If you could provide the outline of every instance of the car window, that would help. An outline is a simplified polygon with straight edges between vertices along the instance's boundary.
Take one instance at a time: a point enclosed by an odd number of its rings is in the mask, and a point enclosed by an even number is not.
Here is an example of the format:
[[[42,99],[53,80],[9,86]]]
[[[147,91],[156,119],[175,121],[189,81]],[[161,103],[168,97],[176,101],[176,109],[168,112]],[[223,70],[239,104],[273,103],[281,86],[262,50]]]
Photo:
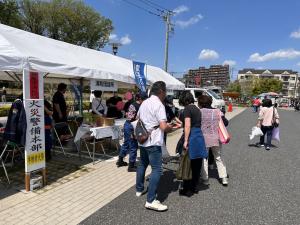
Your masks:
[[[207,90],[208,94],[212,97],[216,99],[222,99],[219,95],[214,92],[210,90]]]
[[[195,93],[195,97],[197,100],[199,96],[205,95],[207,94],[203,91],[199,90],[195,90],[194,93]]]
[[[188,90],[174,90],[174,94],[173,99],[179,99],[180,96],[187,92],[191,92]]]

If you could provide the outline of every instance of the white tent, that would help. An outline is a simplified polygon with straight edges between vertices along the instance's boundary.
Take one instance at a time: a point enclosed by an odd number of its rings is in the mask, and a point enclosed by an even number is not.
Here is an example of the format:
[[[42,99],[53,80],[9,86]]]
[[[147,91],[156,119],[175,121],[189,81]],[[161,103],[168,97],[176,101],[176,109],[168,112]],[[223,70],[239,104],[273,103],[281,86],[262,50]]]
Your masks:
[[[69,77],[81,77],[89,79],[107,79],[125,83],[135,84],[132,61],[121,57],[115,56],[111,54],[82,47],[59,41],[0,24],[0,71],[8,71],[20,73],[26,68],[43,72],[49,73],[50,76]],[[146,75],[147,83],[151,84],[159,80],[166,82],[168,89],[184,89],[184,84],[161,69],[157,67],[147,65],[146,70]],[[3,72],[1,76],[5,75]]]

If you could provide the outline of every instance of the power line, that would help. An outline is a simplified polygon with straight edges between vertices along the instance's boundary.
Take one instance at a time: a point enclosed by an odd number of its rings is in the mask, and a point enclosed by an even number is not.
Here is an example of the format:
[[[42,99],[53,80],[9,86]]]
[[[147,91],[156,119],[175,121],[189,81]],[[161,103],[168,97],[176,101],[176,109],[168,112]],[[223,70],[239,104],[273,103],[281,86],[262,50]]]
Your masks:
[[[150,14],[160,17],[162,17],[162,15],[156,13],[145,8],[144,8],[141,6],[127,0],[122,0],[125,2],[128,4],[129,4],[144,11],[145,11]]]
[[[167,73],[168,69],[168,64],[169,44],[169,40],[170,34],[174,33],[174,26],[171,22],[171,16],[175,15],[174,14],[174,12],[163,7],[149,0],[137,0],[141,3],[145,5],[149,8],[149,5],[152,9],[152,11],[134,2],[127,0],[122,0],[125,2],[130,5],[140,9],[150,14],[163,18],[164,22],[165,20],[166,28],[166,35],[165,50],[164,69]],[[153,8],[158,11],[160,12],[160,14],[153,12]]]
[[[172,11],[160,5],[149,0],[141,0],[139,1],[148,2],[149,5],[154,5],[152,6],[158,7],[164,11],[172,12]]]
[[[164,12],[168,11],[170,10],[166,9],[165,8],[158,5],[148,0],[137,0],[141,2],[142,2],[147,5],[153,8],[162,13],[166,13]]]

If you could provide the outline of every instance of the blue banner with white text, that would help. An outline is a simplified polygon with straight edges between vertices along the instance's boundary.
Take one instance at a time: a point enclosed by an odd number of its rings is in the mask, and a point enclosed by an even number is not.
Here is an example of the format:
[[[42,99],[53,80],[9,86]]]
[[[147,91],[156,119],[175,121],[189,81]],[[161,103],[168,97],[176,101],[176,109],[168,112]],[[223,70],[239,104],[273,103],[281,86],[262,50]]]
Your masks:
[[[146,93],[147,91],[145,72],[144,71],[145,67],[145,63],[142,63],[133,61],[133,69],[135,77],[136,84],[140,90],[141,92]]]

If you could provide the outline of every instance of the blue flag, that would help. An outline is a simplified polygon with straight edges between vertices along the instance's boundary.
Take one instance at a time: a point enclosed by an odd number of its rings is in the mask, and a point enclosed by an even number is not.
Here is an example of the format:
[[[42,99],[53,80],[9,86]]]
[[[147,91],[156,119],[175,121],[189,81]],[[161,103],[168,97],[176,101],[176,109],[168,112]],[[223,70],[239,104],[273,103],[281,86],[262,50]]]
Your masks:
[[[147,91],[146,80],[144,71],[145,65],[145,63],[142,63],[133,61],[133,70],[134,72],[136,85],[137,85],[141,92],[146,93]]]

